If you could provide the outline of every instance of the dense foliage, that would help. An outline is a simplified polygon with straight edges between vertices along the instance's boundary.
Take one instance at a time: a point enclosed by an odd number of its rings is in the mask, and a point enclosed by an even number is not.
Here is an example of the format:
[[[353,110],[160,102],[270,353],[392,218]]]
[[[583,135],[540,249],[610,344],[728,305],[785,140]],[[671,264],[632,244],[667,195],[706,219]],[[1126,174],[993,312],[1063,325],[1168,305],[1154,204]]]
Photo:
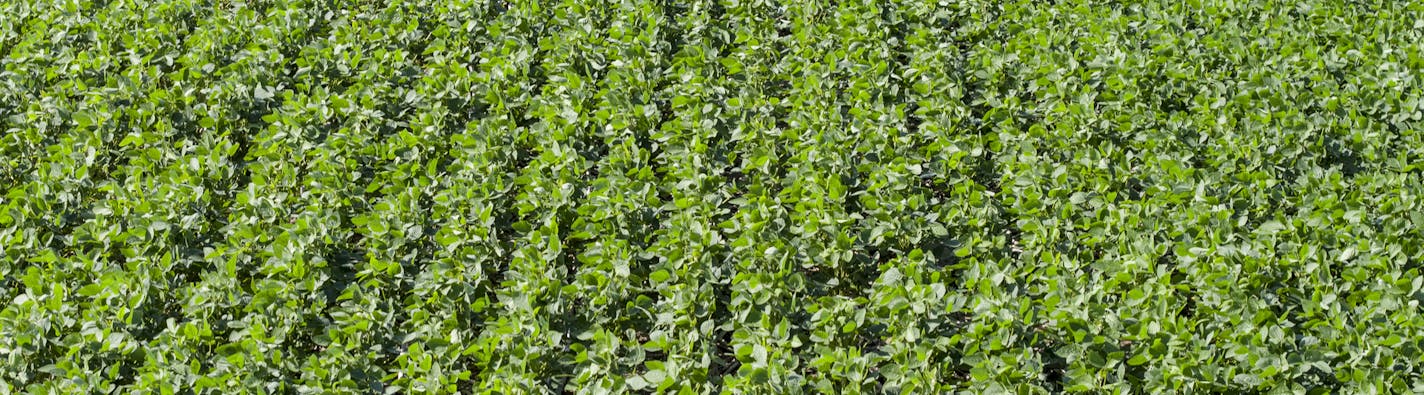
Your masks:
[[[1424,2],[1378,0],[997,1],[757,0],[486,1],[482,0],[9,0],[0,8],[0,393],[804,393],[1052,393],[1396,393],[1424,391],[1424,276],[1424,99]]]

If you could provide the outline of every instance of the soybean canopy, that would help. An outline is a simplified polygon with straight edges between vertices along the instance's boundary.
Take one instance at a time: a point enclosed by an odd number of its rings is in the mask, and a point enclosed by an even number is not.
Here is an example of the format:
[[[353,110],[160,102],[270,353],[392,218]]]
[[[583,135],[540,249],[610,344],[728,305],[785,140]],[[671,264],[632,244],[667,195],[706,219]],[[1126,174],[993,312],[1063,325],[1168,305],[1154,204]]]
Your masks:
[[[1424,2],[1377,0],[392,0],[0,0],[0,393],[266,394],[783,393],[1421,393],[1424,382]]]

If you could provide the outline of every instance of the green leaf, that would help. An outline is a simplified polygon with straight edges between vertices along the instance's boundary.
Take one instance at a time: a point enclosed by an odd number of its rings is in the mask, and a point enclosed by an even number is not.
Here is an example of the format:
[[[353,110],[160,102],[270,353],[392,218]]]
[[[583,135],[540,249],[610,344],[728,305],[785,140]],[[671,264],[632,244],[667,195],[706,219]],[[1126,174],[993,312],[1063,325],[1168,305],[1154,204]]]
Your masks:
[[[650,278],[653,282],[657,283],[661,283],[666,281],[670,276],[668,272],[664,270],[657,270],[650,274]]]

